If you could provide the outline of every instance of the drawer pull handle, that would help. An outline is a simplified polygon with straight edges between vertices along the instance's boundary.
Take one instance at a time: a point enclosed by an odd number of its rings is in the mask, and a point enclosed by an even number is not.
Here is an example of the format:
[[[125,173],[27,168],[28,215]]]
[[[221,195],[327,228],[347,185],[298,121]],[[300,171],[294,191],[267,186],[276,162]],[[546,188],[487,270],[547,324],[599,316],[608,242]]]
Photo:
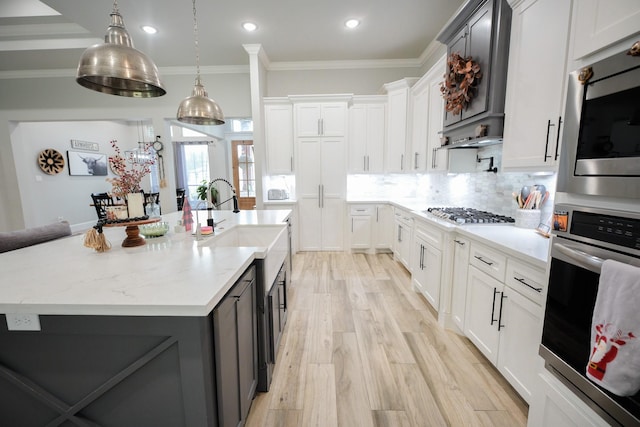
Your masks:
[[[499,312],[498,323],[498,331],[499,331],[506,326],[502,324],[502,315],[503,311],[504,299],[508,297],[503,293],[505,292],[501,292],[500,308]]]
[[[523,278],[519,278],[514,276],[514,279],[519,282],[527,286],[535,291],[539,293],[542,291],[542,288],[537,288],[527,283],[526,282]]]
[[[497,290],[498,289],[494,287],[493,295],[492,308],[491,317],[491,321],[490,325],[492,325],[499,319],[495,319],[494,317],[495,315],[495,309],[496,295],[500,292]]]
[[[491,262],[485,260],[481,257],[479,256],[475,256],[474,254],[474,258],[475,258],[484,263],[490,266],[494,264],[495,263]]]
[[[457,240],[458,239],[454,239],[454,242],[461,246],[464,246],[465,244],[465,242]]]

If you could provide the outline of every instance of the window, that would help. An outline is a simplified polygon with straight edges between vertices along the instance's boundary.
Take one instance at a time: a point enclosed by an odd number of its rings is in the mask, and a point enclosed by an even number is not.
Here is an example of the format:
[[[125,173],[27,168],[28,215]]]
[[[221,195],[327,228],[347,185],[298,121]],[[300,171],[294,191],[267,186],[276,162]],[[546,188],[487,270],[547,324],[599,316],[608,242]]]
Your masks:
[[[176,142],[177,184],[177,188],[185,188],[186,192],[185,196],[189,201],[194,209],[198,200],[196,188],[204,181],[210,181],[208,141],[198,141],[196,142]]]

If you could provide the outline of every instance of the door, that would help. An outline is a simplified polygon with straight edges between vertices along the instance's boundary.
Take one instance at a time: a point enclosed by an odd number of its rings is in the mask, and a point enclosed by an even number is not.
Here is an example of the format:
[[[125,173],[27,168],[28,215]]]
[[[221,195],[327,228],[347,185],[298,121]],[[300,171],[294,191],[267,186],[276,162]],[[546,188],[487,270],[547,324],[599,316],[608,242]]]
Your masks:
[[[216,380],[218,407],[218,415],[219,425],[223,427],[236,427],[241,419],[241,411],[239,399],[240,391],[238,376],[239,369],[237,339],[238,330],[236,320],[236,300],[232,297],[226,297],[213,312],[214,339],[216,368]]]
[[[462,110],[461,119],[463,120],[481,113],[487,110],[488,94],[491,89],[488,79],[491,74],[491,56],[492,48],[491,44],[492,26],[493,1],[489,1],[471,17],[469,21],[466,48],[466,56],[471,57],[478,63],[485,80],[483,84],[478,85],[473,100],[466,108]]]
[[[447,48],[447,55],[449,56],[453,53],[457,53],[462,56],[466,56],[466,51],[467,35],[468,29],[465,25],[454,38]],[[444,126],[448,126],[456,123],[461,120],[461,114],[454,114],[448,111],[444,111]],[[447,71],[449,67],[447,64]]]
[[[469,256],[470,248],[469,241],[458,236],[454,238],[454,265],[452,273],[452,304],[451,313],[453,321],[461,332],[465,330],[465,316],[467,285],[467,277],[469,266]]]
[[[350,220],[351,244],[351,248],[356,249],[369,249],[371,246],[371,216],[367,215],[351,215]]]
[[[257,351],[256,285],[255,279],[252,275],[249,279],[243,279],[245,287],[236,299],[237,323],[238,371],[239,393],[241,417],[244,421],[248,415],[252,401],[255,395],[257,384],[258,374]]]
[[[265,139],[267,162],[267,172],[272,175],[283,174],[289,174],[293,172],[293,107],[289,104],[284,105],[265,105]]]
[[[525,400],[530,404],[533,388],[536,381],[536,370],[531,368],[537,365],[538,349],[540,341],[542,308],[509,287],[505,287],[502,311],[503,327],[501,326],[498,362],[497,368]]]
[[[468,277],[465,322],[465,334],[487,358],[493,364],[497,364],[497,358],[499,339],[498,323],[501,306],[501,296],[504,285],[500,282],[484,273],[473,266],[469,266]]]
[[[232,141],[232,161],[234,180],[234,186],[236,190],[237,197],[240,210],[255,210],[256,198],[255,190],[256,186],[255,163],[253,141],[248,141]]]

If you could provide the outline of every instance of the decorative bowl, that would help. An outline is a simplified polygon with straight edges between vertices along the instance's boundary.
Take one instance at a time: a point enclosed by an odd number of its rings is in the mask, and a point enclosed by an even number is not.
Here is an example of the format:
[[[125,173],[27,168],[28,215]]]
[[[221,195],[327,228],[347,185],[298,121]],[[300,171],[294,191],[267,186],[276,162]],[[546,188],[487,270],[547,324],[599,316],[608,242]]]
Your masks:
[[[158,223],[145,224],[139,226],[140,234],[142,234],[145,238],[149,238],[160,237],[164,235],[168,232],[169,228],[168,222],[156,222]]]

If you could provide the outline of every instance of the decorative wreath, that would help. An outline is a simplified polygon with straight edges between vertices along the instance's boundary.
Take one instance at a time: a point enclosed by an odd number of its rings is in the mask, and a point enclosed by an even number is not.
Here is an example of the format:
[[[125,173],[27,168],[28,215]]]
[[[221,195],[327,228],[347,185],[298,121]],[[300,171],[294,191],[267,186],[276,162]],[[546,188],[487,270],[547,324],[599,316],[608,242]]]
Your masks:
[[[445,110],[455,115],[461,113],[462,109],[469,105],[476,93],[477,86],[482,76],[479,64],[473,60],[471,56],[465,58],[454,52],[447,59],[447,71],[441,84],[441,92],[445,102]]]
[[[37,161],[39,166],[42,171],[50,175],[54,175],[57,174],[63,170],[65,163],[64,158],[61,153],[54,149],[49,148],[41,151],[38,155]]]

